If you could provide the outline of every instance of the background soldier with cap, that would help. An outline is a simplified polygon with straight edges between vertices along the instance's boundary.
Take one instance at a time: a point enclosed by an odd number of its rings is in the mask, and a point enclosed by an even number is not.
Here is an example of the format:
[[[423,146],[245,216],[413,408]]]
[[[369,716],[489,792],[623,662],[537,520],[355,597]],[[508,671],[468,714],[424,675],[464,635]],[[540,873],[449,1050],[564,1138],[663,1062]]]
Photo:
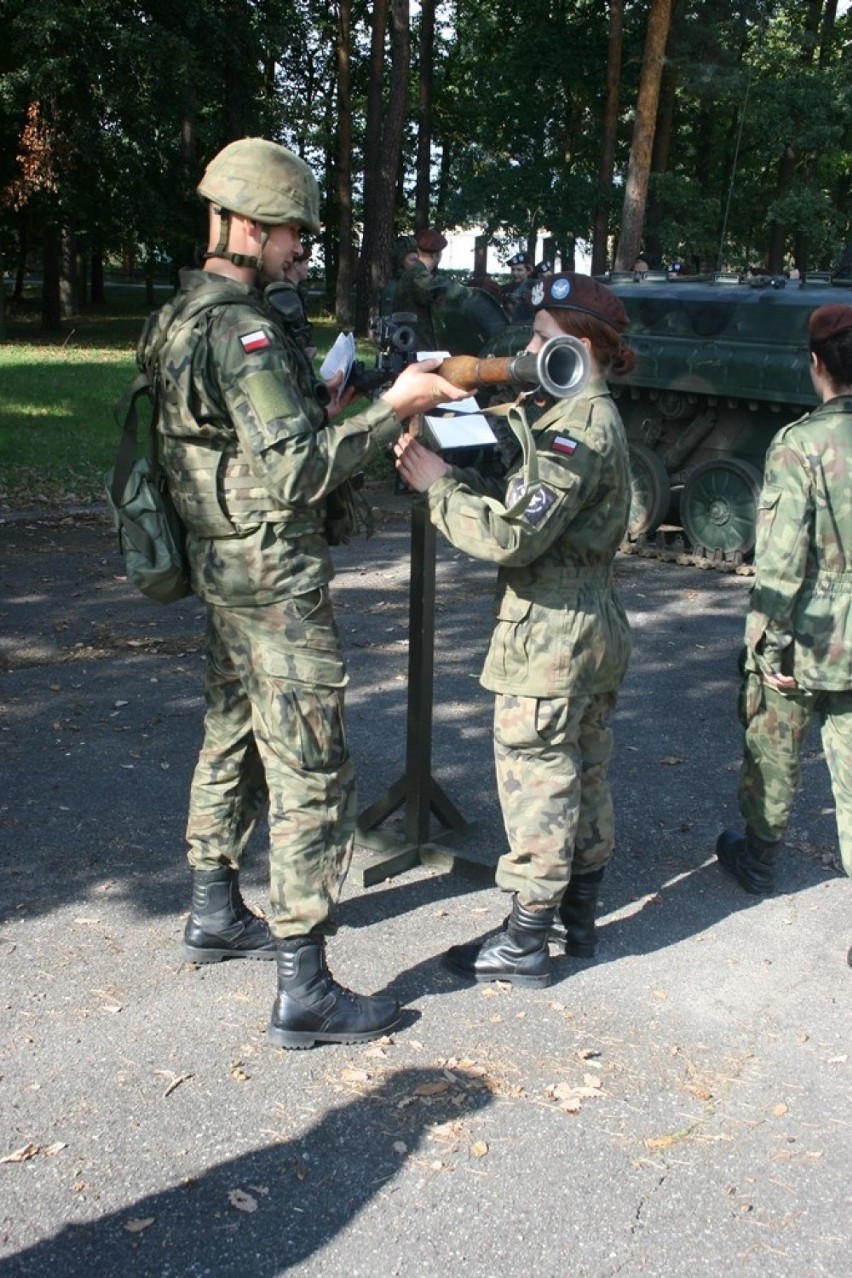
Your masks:
[[[852,533],[852,306],[832,303],[813,311],[808,325],[812,382],[822,403],[815,411],[778,431],[767,453],[763,488],[759,502],[755,559],[756,573],[746,625],[747,660],[739,711],[746,734],[738,800],[745,825],[745,833],[723,832],[715,845],[719,862],[750,894],[768,895],[774,888],[774,864],[800,779],[800,754],[812,718],[818,716],[833,788],[841,856],[846,874],[852,876]]]
[[[298,336],[258,287],[267,283],[274,293],[301,250],[301,233],[319,233],[318,186],[308,166],[290,150],[261,138],[232,142],[211,161],[197,190],[209,203],[210,238],[202,269],[183,272],[177,296],[149,319],[137,355],[156,385],[163,458],[171,494],[186,525],[193,586],[208,607],[205,677],[205,735],[191,786],[187,834],[193,880],[191,913],[185,929],[185,955],[195,961],[278,957],[278,990],[268,1034],[275,1045],[289,1047],[370,1039],[397,1022],[399,1009],[393,999],[354,995],[334,982],[325,962],[325,936],[334,932],[333,912],[349,862],[356,811],[355,784],[343,722],[344,664],[327,588],[333,573],[327,536],[330,508],[351,474],[399,433],[401,419],[462,394],[433,372],[434,364],[412,366],[367,410],[336,426],[327,422],[343,406],[335,391],[326,411]],[[268,803],[271,910],[269,924],[253,915],[242,902],[237,873],[250,834]]]
[[[519,252],[508,260],[511,276],[511,282],[504,286],[502,300],[503,306],[512,322],[520,324],[532,321],[533,311],[530,299],[532,285],[533,265],[532,257],[527,252]]]
[[[416,234],[417,260],[404,270],[398,282],[393,301],[394,312],[415,314],[416,320],[412,325],[417,337],[416,350],[435,350],[437,345],[432,313],[432,306],[437,297],[448,288],[450,281],[436,275],[442,253],[448,242],[444,235],[433,229],[425,229]]]
[[[410,487],[427,492],[431,520],[461,551],[499,565],[495,626],[480,682],[495,693],[494,731],[497,784],[510,850],[498,861],[496,884],[513,895],[512,913],[500,933],[482,942],[453,947],[444,960],[454,973],[480,981],[504,980],[523,985],[545,985],[551,980],[547,938],[559,910],[567,952],[588,958],[595,950],[595,912],[602,875],[614,848],[614,822],[607,773],[613,742],[608,723],[628,663],[630,643],[627,619],[612,582],[612,561],[625,534],[630,502],[628,447],[623,425],[604,379],[607,368],[626,374],[636,361],[620,338],[629,321],[620,300],[591,277],[560,273],[533,285],[534,331],[528,350],[537,352],[548,338],[567,333],[577,337],[589,352],[592,378],[577,397],[543,402],[531,429],[540,482],[528,493],[525,469],[516,464],[506,479],[490,481],[471,471],[453,471],[442,459],[407,437],[395,445],[399,470]]]

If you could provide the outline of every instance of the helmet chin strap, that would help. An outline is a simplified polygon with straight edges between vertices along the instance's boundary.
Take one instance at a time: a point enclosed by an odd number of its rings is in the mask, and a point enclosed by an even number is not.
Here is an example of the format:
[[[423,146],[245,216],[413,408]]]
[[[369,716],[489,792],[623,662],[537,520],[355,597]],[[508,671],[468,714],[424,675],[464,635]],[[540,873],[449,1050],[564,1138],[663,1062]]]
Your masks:
[[[261,252],[257,255],[249,255],[237,253],[228,250],[227,246],[230,232],[230,212],[224,208],[216,208],[215,211],[220,219],[220,231],[218,241],[214,248],[205,252],[202,256],[202,261],[206,261],[211,258],[221,258],[229,261],[239,268],[247,267],[259,272],[262,268],[262,256],[264,248],[269,236],[269,227],[261,226]]]

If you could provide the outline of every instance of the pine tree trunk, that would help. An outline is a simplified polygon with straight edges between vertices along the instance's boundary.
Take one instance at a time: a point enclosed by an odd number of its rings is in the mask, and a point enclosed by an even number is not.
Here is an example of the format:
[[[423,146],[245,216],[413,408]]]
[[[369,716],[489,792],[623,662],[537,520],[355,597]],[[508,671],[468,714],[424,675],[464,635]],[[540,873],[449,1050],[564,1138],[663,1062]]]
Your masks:
[[[340,0],[337,49],[338,133],[336,181],[338,226],[338,255],[335,300],[335,317],[340,328],[349,329],[353,326],[354,312],[352,295],[355,269],[355,257],[353,240],[352,173],[351,64],[350,60],[352,7],[350,0]]]
[[[595,208],[592,239],[591,274],[601,274],[607,270],[607,245],[618,122],[619,92],[623,39],[624,0],[609,0],[610,19],[607,73],[607,95],[602,125],[602,139],[601,158],[598,173],[598,191]]]
[[[671,0],[651,0],[632,143],[625,185],[621,229],[616,253],[615,270],[630,270],[640,248],[647,200],[651,160],[663,64],[671,17]]]
[[[415,230],[421,230],[429,226],[429,201],[431,185],[431,154],[434,41],[435,17],[435,0],[423,0],[421,7],[421,22],[419,48],[419,110],[414,223]]]

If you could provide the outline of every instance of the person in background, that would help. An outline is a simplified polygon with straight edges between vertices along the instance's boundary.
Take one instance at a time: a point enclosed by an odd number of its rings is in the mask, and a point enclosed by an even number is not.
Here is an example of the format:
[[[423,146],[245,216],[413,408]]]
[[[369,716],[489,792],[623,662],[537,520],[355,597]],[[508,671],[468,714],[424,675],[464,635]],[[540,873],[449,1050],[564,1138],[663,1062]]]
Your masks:
[[[591,958],[596,946],[595,916],[601,882],[614,848],[614,817],[607,775],[612,748],[610,721],[631,648],[627,619],[613,584],[612,563],[626,530],[631,494],[628,447],[624,428],[605,380],[607,370],[629,373],[636,359],[621,339],[628,322],[622,303],[612,291],[588,276],[566,273],[543,278],[533,285],[534,327],[528,350],[537,353],[549,338],[570,333],[588,353],[591,378],[577,396],[553,400],[541,396],[531,428],[525,413],[510,419],[535,461],[539,480],[532,479],[528,462],[518,461],[503,480],[455,469],[407,435],[395,444],[398,469],[409,486],[426,494],[431,521],[460,551],[498,565],[496,620],[480,682],[495,694],[494,747],[498,792],[510,849],[497,863],[496,884],[512,896],[511,912],[501,931],[484,941],[452,947],[445,956],[446,967],[462,978],[542,987],[551,981],[548,938],[558,913],[567,953]]]
[[[504,286],[502,300],[504,308],[512,323],[521,324],[532,321],[532,307],[530,302],[531,280],[533,269],[533,260],[529,253],[519,252],[508,260],[511,277],[510,282]]]
[[[392,270],[391,275],[384,287],[379,302],[379,316],[388,316],[396,311],[395,299],[398,283],[404,272],[414,266],[418,262],[417,245],[414,236],[407,235],[399,238],[395,243],[392,256]]]
[[[434,228],[419,231],[415,237],[417,255],[416,260],[402,272],[396,288],[392,309],[397,313],[409,313],[415,316],[413,324],[417,339],[416,350],[435,350],[437,345],[432,312],[434,302],[447,288],[450,281],[437,274],[442,254],[448,243],[446,237]]]
[[[775,863],[801,777],[801,753],[812,719],[818,718],[836,805],[836,822],[844,872],[852,877],[852,485],[852,306],[836,302],[817,308],[809,318],[810,375],[821,403],[814,411],[779,430],[766,456],[763,487],[758,505],[755,575],[746,624],[746,668],[738,706],[744,730],[744,751],[738,794],[744,831],[725,830],[717,839],[716,852],[720,866],[752,895],[769,895],[775,888]]]

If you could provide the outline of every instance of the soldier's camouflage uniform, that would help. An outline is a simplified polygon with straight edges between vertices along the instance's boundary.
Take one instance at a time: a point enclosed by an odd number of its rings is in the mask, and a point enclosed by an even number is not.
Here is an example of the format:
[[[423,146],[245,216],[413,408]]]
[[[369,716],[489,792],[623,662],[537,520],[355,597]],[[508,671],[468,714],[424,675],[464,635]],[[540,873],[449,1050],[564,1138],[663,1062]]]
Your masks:
[[[626,529],[630,498],[628,448],[623,426],[604,380],[593,380],[579,397],[557,401],[533,426],[541,487],[522,514],[507,513],[523,493],[524,481],[519,466],[501,483],[461,470],[434,482],[427,492],[431,520],[453,544],[472,556],[499,564],[495,624],[481,679],[482,685],[495,693],[494,731],[497,784],[510,850],[498,863],[496,882],[506,891],[517,892],[522,905],[557,906],[572,873],[585,874],[603,867],[613,854],[614,822],[607,772],[613,741],[608,721],[627,667],[631,645],[627,620],[613,585],[612,562]]]
[[[183,272],[179,294],[149,320],[137,354],[141,367],[153,360],[156,344],[166,336],[157,362],[163,458],[173,499],[187,527],[193,587],[208,606],[205,678],[206,711],[204,737],[192,784],[187,831],[190,866],[195,870],[212,870],[225,863],[238,867],[252,829],[269,803],[271,931],[278,938],[335,930],[331,915],[350,858],[356,806],[353,770],[346,743],[343,715],[344,663],[327,590],[334,571],[324,530],[329,494],[399,432],[398,420],[384,400],[340,424],[328,425],[314,394],[312,371],[299,347],[257,289],[205,271]]]
[[[432,314],[432,306],[438,295],[447,289],[447,280],[432,273],[423,262],[418,261],[404,271],[398,280],[393,298],[393,311],[399,313],[408,312],[416,316],[413,326],[417,338],[415,350],[436,350],[436,337]]]
[[[786,828],[800,777],[800,751],[813,716],[818,716],[833,787],[842,860],[846,873],[852,875],[852,522],[852,398],[837,397],[776,434],[768,452],[757,520],[756,573],[746,626],[747,663],[739,711],[745,730],[745,748],[739,788],[740,808],[749,830],[765,842],[777,842]],[[794,676],[799,690],[789,695],[778,692],[761,682],[761,672]]]

